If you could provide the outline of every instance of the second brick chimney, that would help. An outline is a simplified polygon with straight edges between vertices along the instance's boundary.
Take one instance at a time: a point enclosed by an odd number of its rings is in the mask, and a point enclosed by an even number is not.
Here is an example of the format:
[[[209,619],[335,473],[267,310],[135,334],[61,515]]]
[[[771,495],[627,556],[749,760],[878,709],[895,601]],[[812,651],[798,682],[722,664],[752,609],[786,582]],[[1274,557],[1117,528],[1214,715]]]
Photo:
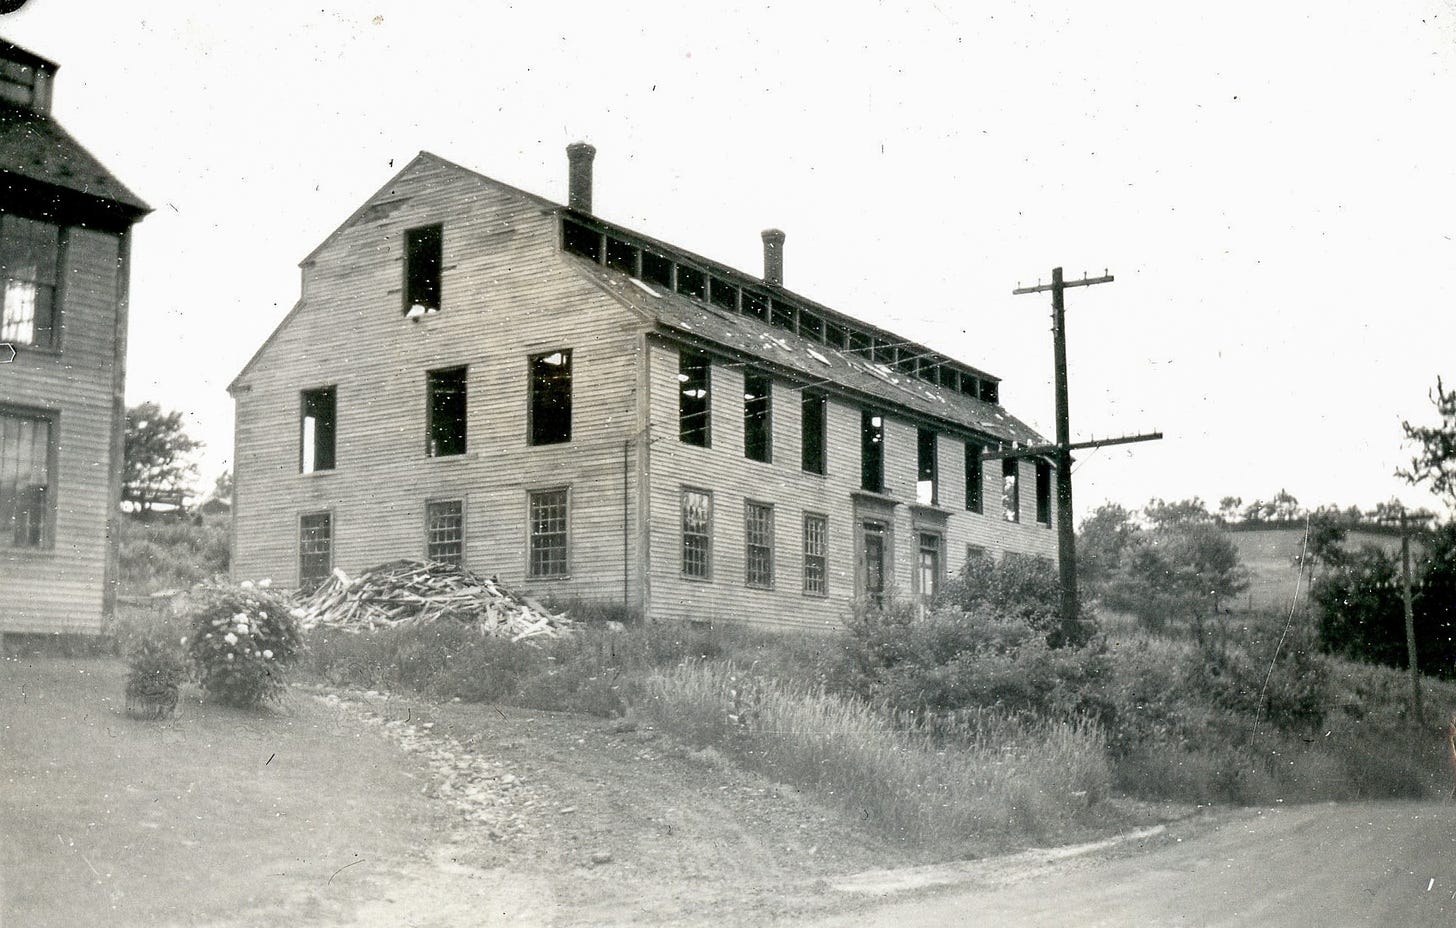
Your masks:
[[[763,279],[766,284],[776,287],[783,287],[783,249],[786,236],[783,231],[775,229],[767,229],[762,232],[762,236],[764,251],[764,268]]]
[[[576,142],[568,145],[566,149],[569,163],[569,188],[568,205],[573,209],[589,214],[592,210],[593,162],[596,151],[595,147],[586,142]]]

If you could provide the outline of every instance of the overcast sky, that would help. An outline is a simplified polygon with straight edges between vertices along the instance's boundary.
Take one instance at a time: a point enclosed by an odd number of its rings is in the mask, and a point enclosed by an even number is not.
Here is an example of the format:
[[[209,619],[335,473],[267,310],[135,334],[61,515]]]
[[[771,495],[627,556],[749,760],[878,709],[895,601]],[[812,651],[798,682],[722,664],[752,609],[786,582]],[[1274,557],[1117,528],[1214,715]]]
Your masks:
[[[1229,2],[1216,5],[952,2],[796,4],[386,2],[309,6],[295,2],[129,4],[36,0],[0,20],[0,35],[60,63],[54,115],[154,209],[134,238],[128,402],[152,399],[188,412],[208,483],[231,459],[232,405],[224,388],[298,297],[298,262],[420,149],[561,202],[566,192],[565,144],[581,138],[597,145],[595,211],[601,216],[755,274],[761,272],[761,228],[786,229],[786,286],[1001,376],[1003,403],[1048,435],[1053,429],[1048,299],[1010,294],[1062,264],[1071,277],[1110,269],[1117,282],[1067,294],[1073,437],[1162,429],[1165,441],[1082,454],[1076,472],[1076,508],[1189,496],[1267,498],[1285,487],[1304,503],[1432,502],[1391,475],[1404,460],[1400,418],[1434,419],[1427,393],[1439,373],[1456,382],[1456,4],[1451,0]]]

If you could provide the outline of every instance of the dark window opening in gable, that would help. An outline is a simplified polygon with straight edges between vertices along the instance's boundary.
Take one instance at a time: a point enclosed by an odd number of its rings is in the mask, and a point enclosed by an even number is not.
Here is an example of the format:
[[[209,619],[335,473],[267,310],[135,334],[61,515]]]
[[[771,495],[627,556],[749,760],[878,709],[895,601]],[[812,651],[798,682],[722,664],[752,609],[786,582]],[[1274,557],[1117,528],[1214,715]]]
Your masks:
[[[61,233],[60,226],[0,213],[0,342],[49,348],[55,344],[56,314],[55,300],[58,280]]]
[[[966,508],[969,512],[983,513],[984,487],[984,472],[983,447],[974,443],[965,443],[965,488]]]
[[[884,491],[884,419],[879,413],[864,409],[861,416],[862,489],[873,492],[879,493]]]
[[[53,456],[54,420],[46,414],[0,413],[0,547],[10,544],[20,547],[49,547],[54,499],[52,468]]]
[[[602,234],[594,229],[569,219],[563,219],[562,230],[562,247],[565,252],[582,256],[596,263],[600,263],[602,256]]]
[[[780,300],[775,299],[771,301],[770,325],[791,331],[795,331],[795,309],[793,305]]]
[[[768,298],[760,294],[749,291],[743,291],[742,296],[741,310],[743,314],[755,317],[761,320],[767,320],[769,312],[769,303]]]
[[[823,341],[824,332],[822,319],[815,315],[801,312],[799,320],[799,333],[805,337],[817,341]]]
[[[932,430],[922,428],[918,430],[917,453],[917,502],[928,505],[934,505],[939,503],[938,486],[938,446],[937,433]]]
[[[639,251],[636,247],[626,242],[608,236],[606,242],[605,263],[607,267],[620,271],[631,276],[638,276],[637,259]]]
[[[458,500],[427,502],[426,513],[426,558],[430,561],[460,565],[463,561],[463,502]]]
[[[871,360],[871,340],[869,336],[859,331],[850,331],[849,336],[849,351],[867,361]]]
[[[836,323],[828,322],[825,325],[824,341],[829,347],[841,350],[845,348],[847,344],[847,337],[848,333],[844,327]]]
[[[801,405],[801,455],[802,471],[822,475],[826,473],[826,453],[827,397],[821,393],[806,392],[802,394]]]
[[[458,455],[466,452],[466,422],[467,402],[466,367],[451,368],[427,372],[427,454],[432,457]]]
[[[306,473],[335,469],[336,428],[336,387],[329,386],[301,392],[301,436],[300,473]]]
[[[1013,458],[1003,459],[1003,511],[1005,522],[1020,522],[1019,471],[1018,461]]]
[[[1036,464],[1036,519],[1038,523],[1049,525],[1051,521],[1051,467],[1048,462],[1038,460]]]
[[[569,442],[571,438],[572,414],[572,353],[569,348],[535,355],[529,358],[529,444],[542,445]]]
[[[979,397],[982,401],[993,404],[999,404],[999,386],[996,382],[983,380],[979,382]]]
[[[680,353],[679,378],[679,398],[680,442],[710,448],[710,406],[711,372],[710,361],[707,355],[685,350]]]
[[[441,307],[441,281],[443,237],[443,227],[439,224],[407,230],[406,235],[405,291],[404,310],[409,315],[437,312]]]
[[[332,555],[332,516],[330,512],[307,513],[300,517],[299,560],[300,567],[299,584],[301,589],[312,590],[330,577],[333,568]]]
[[[707,294],[707,277],[703,272],[691,267],[679,264],[677,268],[676,283],[677,292],[700,300],[705,299]]]
[[[673,283],[673,264],[670,259],[644,250],[641,255],[641,279],[646,282],[656,284],[671,290]]]
[[[764,374],[750,370],[744,374],[744,418],[745,456],[750,459],[767,463],[772,460],[772,399],[771,378]]]
[[[713,276],[710,280],[710,302],[715,305],[731,311],[737,311],[738,288],[728,282]]]

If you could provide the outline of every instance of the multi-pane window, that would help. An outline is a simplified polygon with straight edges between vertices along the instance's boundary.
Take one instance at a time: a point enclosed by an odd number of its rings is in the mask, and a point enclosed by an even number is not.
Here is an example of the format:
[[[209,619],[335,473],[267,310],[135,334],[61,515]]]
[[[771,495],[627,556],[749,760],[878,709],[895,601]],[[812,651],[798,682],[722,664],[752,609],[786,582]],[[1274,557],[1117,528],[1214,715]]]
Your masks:
[[[300,539],[299,543],[300,561],[299,584],[304,589],[314,587],[328,579],[332,570],[332,514],[326,511],[305,514],[300,517]]]
[[[746,582],[749,587],[770,588],[773,584],[774,571],[773,562],[774,538],[774,506],[748,501],[745,505],[745,543]]]
[[[427,452],[431,457],[463,454],[466,450],[466,418],[467,404],[466,367],[429,371],[427,375],[428,408],[427,413]]]
[[[861,416],[862,489],[874,492],[883,492],[884,486],[884,421],[882,415],[865,409]]]
[[[1036,464],[1036,519],[1039,524],[1051,524],[1051,468],[1049,462],[1038,460]]]
[[[52,421],[44,416],[0,413],[0,543],[24,547],[49,546],[48,525],[51,502],[51,459]]]
[[[772,458],[772,404],[771,377],[749,369],[744,376],[744,421],[745,457],[757,461],[770,462]]]
[[[1003,462],[1003,510],[1005,522],[1020,522],[1019,475],[1018,461],[1013,458],[1005,458]]]
[[[884,604],[888,558],[888,528],[885,522],[874,520],[866,520],[861,525],[861,575],[862,593],[867,604],[877,608]]]
[[[917,454],[917,476],[916,497],[919,504],[933,505],[939,503],[938,484],[937,434],[931,429],[918,429]]]
[[[682,516],[682,573],[686,578],[711,579],[712,494],[706,491],[693,489],[683,489],[681,502]]]
[[[825,516],[805,513],[803,523],[803,577],[805,594],[822,596],[827,594],[827,520]]]
[[[827,399],[825,395],[820,393],[807,392],[802,395],[801,411],[802,471],[823,475],[826,471],[826,418]]]
[[[301,391],[300,440],[300,472],[305,473],[335,469],[336,407],[336,389],[332,386]]]
[[[710,414],[711,367],[708,355],[684,350],[680,355],[678,379],[679,383],[679,402],[680,440],[685,443],[709,448],[711,443]]]
[[[530,356],[529,440],[531,445],[542,445],[569,442],[571,438],[572,412],[572,354],[570,348]]]
[[[543,491],[534,491],[529,494],[529,576],[539,578],[562,577],[568,574],[568,490],[563,488]]]
[[[405,285],[404,311],[411,316],[436,312],[441,308],[441,279],[443,244],[443,229],[440,224],[407,230],[406,235]]]
[[[430,501],[426,507],[426,555],[428,560],[460,565],[463,560],[463,502],[459,500]]]
[[[932,597],[937,593],[940,575],[941,545],[940,536],[936,534],[921,532],[918,539],[917,582],[919,595],[928,598]]]
[[[979,513],[983,511],[984,499],[984,473],[983,450],[980,445],[973,443],[965,443],[965,506],[968,511]]]
[[[57,316],[55,302],[60,250],[60,228],[53,224],[0,213],[0,297],[0,342],[45,347],[54,345]]]

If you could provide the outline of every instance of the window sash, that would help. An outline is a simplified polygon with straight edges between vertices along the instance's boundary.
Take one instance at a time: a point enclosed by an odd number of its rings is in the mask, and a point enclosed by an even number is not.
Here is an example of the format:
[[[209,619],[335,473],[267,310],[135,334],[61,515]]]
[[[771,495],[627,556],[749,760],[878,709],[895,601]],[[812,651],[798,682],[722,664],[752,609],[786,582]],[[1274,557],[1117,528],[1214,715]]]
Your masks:
[[[751,587],[768,588],[773,586],[774,572],[773,568],[774,530],[774,506],[749,502],[745,506],[745,546],[746,584]]]
[[[53,346],[55,330],[55,299],[60,276],[61,227],[54,224],[0,213],[0,341],[42,347]]]
[[[332,514],[328,512],[304,514],[300,518],[300,586],[304,587],[326,581],[332,572]]]
[[[459,565],[463,564],[463,502],[458,500],[427,502],[426,523],[426,556],[428,560]]]
[[[572,353],[569,348],[533,355],[529,358],[530,378],[530,405],[529,440],[531,445],[541,445],[570,442],[571,438],[572,420]]]
[[[51,504],[51,452],[53,433],[51,420],[41,416],[0,415],[0,540],[18,547],[42,547],[49,544],[49,519]]]
[[[554,490],[534,491],[529,494],[529,576],[538,578],[565,577],[568,573],[568,511],[569,501],[567,488]]]
[[[706,491],[683,489],[681,502],[682,530],[682,575],[693,578],[711,579],[712,494]]]
[[[803,549],[804,565],[803,569],[804,593],[812,595],[827,595],[827,518],[823,516],[806,514],[803,523]]]
[[[680,354],[678,379],[679,383],[679,411],[680,439],[683,443],[707,447],[711,447],[711,365],[708,356],[699,353],[684,351]]]

